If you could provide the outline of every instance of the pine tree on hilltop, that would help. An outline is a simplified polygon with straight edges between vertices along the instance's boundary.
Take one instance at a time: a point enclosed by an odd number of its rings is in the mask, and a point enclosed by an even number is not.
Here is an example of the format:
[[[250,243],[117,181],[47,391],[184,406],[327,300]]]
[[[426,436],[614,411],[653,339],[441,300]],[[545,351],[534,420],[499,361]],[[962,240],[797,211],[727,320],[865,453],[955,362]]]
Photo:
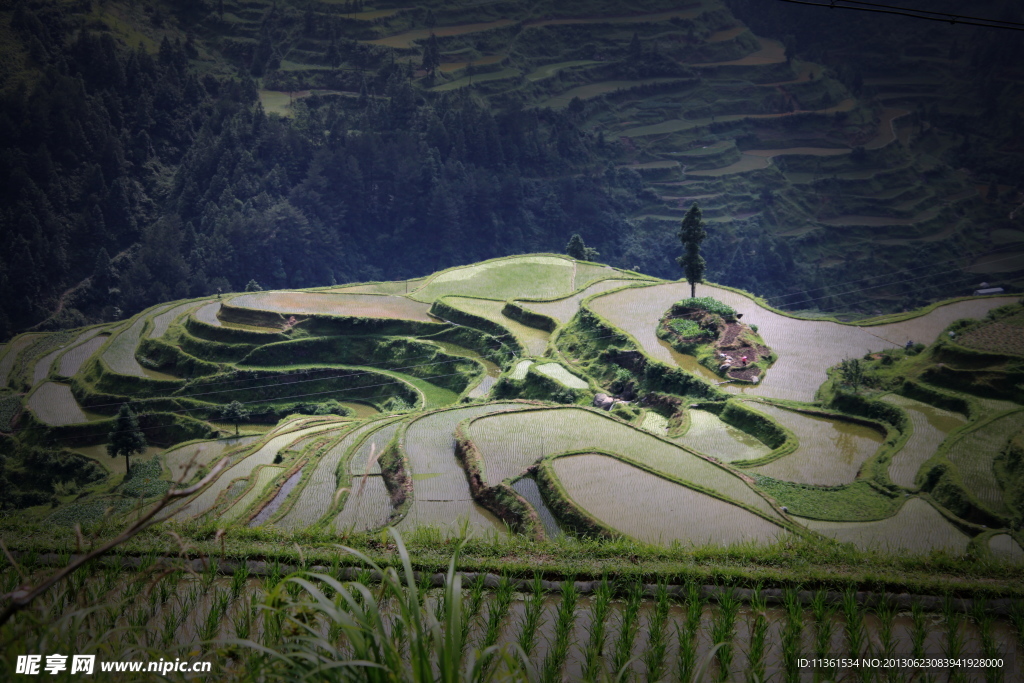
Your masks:
[[[130,471],[130,456],[145,451],[147,444],[145,436],[139,427],[138,418],[127,403],[121,405],[115,421],[114,429],[108,435],[107,454],[113,458],[124,455],[126,462],[126,477]]]
[[[702,282],[706,267],[706,261],[700,254],[700,245],[707,236],[698,203],[694,203],[682,221],[679,236],[686,252],[677,259],[677,263],[684,269],[685,276],[691,287],[691,298],[695,298],[695,290],[696,284]]]

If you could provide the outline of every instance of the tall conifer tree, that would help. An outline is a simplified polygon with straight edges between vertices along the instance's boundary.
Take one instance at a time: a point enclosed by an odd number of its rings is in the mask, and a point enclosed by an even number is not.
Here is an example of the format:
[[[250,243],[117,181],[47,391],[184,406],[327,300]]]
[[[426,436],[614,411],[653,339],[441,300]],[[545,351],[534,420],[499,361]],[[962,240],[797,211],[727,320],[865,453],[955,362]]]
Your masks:
[[[706,267],[706,261],[700,254],[700,245],[707,236],[698,203],[694,203],[682,221],[679,236],[685,250],[683,255],[677,258],[678,264],[683,268],[685,276],[691,287],[691,298],[695,298],[695,290],[696,284],[702,282]]]
[[[145,435],[140,429],[137,417],[128,404],[123,403],[116,417],[114,428],[109,434],[107,448],[108,455],[114,458],[124,454],[126,464],[126,477],[130,470],[130,456],[144,451],[147,446]]]

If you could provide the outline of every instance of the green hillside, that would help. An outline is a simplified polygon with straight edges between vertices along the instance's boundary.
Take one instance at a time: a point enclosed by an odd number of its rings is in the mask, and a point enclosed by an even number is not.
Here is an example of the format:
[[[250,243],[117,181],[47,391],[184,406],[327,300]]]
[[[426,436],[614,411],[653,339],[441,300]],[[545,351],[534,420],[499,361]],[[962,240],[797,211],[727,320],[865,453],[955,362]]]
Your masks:
[[[103,500],[124,511],[133,507],[134,476],[100,452],[120,405],[131,404],[153,449],[139,457],[165,480],[185,485],[199,479],[220,455],[233,452],[232,466],[213,486],[173,511],[174,522],[366,532],[383,527],[460,529],[465,523],[479,535],[521,533],[541,538],[550,533],[538,520],[553,518],[563,530],[665,544],[721,544],[840,533],[841,523],[878,523],[857,545],[927,552],[941,548],[961,555],[987,525],[1014,533],[1019,522],[1015,490],[1001,490],[995,464],[1019,427],[1016,348],[990,348],[1021,314],[1012,297],[960,299],[913,314],[852,324],[788,317],[738,290],[700,284],[696,304],[688,304],[688,286],[553,254],[503,258],[435,273],[417,281],[232,295],[159,305],[122,324],[16,338],[4,356],[11,428],[5,473],[11,503],[27,519],[96,524]],[[663,315],[697,305],[743,323],[774,363],[738,371],[717,368],[729,344],[719,339],[713,359],[671,348],[657,333]],[[685,493],[731,512],[710,526],[677,523],[639,533],[623,515],[646,516]],[[621,461],[636,480],[611,513],[586,501],[618,480],[575,482],[580,453]],[[901,537],[907,526],[889,527],[879,521],[900,513],[909,495],[920,496],[943,532],[932,540]],[[61,465],[42,479],[27,476],[38,449],[48,449]],[[534,478],[541,494],[540,509],[515,492],[522,477]],[[668,483],[662,496],[631,499],[660,479]],[[932,427],[914,416],[951,415]],[[198,447],[211,454],[194,466],[188,462]],[[246,415],[232,419],[226,408],[237,401]],[[237,442],[230,424],[240,421],[246,438]],[[168,484],[155,484],[142,497],[161,495]],[[964,319],[987,314],[989,322],[968,324]]]
[[[521,3],[383,5],[366,10],[341,2],[49,2],[0,10],[4,40],[0,104],[7,124],[3,186],[7,224],[0,335],[8,336],[40,323],[48,329],[115,320],[166,300],[242,290],[251,279],[268,288],[299,288],[369,280],[390,280],[509,254],[559,250],[577,232],[610,264],[662,277],[676,277],[670,249],[676,222],[698,200],[713,226],[706,248],[713,280],[763,295],[781,309],[860,314],[904,310],[973,291],[980,282],[1020,287],[1019,134],[1014,41],[956,28],[895,18],[892,30],[873,33],[870,19],[851,12],[843,31],[825,12],[784,8],[773,15],[748,2]]]
[[[304,290],[261,291],[160,304],[124,322],[71,331],[17,336],[3,351],[5,433],[0,440],[4,546],[43,569],[77,542],[108,540],[171,493],[217,472],[209,484],[159,510],[157,526],[130,539],[92,579],[74,574],[60,585],[89,590],[37,608],[72,617],[71,605],[105,607],[86,619],[84,635],[112,628],[102,615],[146,626],[109,637],[116,653],[143,643],[160,651],[187,644],[198,654],[259,626],[261,653],[226,664],[230,679],[286,680],[298,670],[270,653],[296,642],[273,626],[275,610],[345,620],[282,580],[296,568],[364,586],[372,582],[337,545],[354,546],[385,565],[399,559],[384,527],[401,532],[422,591],[456,546],[466,554],[451,567],[492,573],[466,582],[467,615],[493,605],[491,626],[471,616],[462,638],[494,638],[510,599],[524,611],[557,587],[563,640],[535,641],[530,620],[508,622],[526,652],[555,671],[612,666],[635,647],[627,621],[610,620],[620,651],[568,649],[574,624],[610,621],[597,602],[618,593],[629,609],[667,610],[672,601],[703,611],[702,585],[711,584],[717,608],[681,621],[679,653],[643,660],[651,676],[668,663],[689,672],[697,655],[713,657],[720,673],[771,670],[756,649],[733,658],[695,640],[698,629],[714,629],[715,642],[743,644],[720,620],[741,613],[756,621],[764,586],[782,586],[791,623],[818,624],[842,604],[844,625],[876,618],[864,631],[882,639],[896,609],[946,611],[932,624],[919,615],[914,638],[939,637],[966,618],[954,602],[920,597],[954,591],[984,606],[983,596],[998,598],[999,616],[970,622],[970,632],[984,633],[1019,611],[1022,559],[1019,461],[1021,356],[1011,333],[1023,310],[1014,296],[961,298],[907,314],[851,323],[792,317],[739,290],[702,283],[689,301],[689,286],[548,253],[484,261],[411,280]],[[695,306],[743,323],[776,361],[725,376],[658,338],[664,316]],[[107,456],[121,405],[132,405],[148,448],[127,459]],[[153,570],[177,552],[208,567],[193,578],[174,568],[154,579],[151,603],[128,604]],[[16,637],[83,644],[79,636],[19,619],[2,628]],[[598,613],[577,613],[572,585],[583,586]],[[766,645],[793,648],[792,635],[763,633]],[[639,633],[655,641],[667,626],[650,622]],[[986,646],[989,655],[1010,645],[1001,635]],[[8,585],[21,568],[7,564],[0,574]],[[857,590],[886,595],[874,608]],[[728,323],[716,349],[728,350],[730,334]],[[662,585],[644,599],[641,583]],[[118,580],[137,587],[108,593]],[[513,586],[535,597],[510,598]]]

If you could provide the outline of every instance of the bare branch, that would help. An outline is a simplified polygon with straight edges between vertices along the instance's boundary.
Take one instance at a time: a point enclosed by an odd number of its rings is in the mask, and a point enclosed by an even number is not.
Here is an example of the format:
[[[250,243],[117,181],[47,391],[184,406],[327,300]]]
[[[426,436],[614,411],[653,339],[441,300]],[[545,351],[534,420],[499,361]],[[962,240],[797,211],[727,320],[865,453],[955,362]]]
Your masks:
[[[229,458],[223,458],[200,482],[186,489],[169,490],[154,508],[119,535],[96,549],[80,557],[46,579],[39,585],[26,591],[20,591],[10,596],[11,602],[0,615],[0,626],[4,625],[15,613],[26,607],[35,599],[82,566],[128,540],[155,523],[154,517],[170,503],[174,500],[190,496],[214,481],[228,465]]]

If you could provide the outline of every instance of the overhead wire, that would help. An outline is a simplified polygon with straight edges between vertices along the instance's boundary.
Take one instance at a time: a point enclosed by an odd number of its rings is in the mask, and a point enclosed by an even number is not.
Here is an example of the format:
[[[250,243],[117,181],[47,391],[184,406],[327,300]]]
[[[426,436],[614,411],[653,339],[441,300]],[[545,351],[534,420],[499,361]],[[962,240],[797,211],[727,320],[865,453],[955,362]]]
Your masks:
[[[1009,30],[1024,31],[1024,23],[1013,21],[992,19],[928,10],[924,10],[878,3],[864,2],[856,0],[826,0],[819,2],[808,0],[778,0],[786,3],[833,9],[843,9],[902,16],[945,23],[953,25],[962,25]]]

